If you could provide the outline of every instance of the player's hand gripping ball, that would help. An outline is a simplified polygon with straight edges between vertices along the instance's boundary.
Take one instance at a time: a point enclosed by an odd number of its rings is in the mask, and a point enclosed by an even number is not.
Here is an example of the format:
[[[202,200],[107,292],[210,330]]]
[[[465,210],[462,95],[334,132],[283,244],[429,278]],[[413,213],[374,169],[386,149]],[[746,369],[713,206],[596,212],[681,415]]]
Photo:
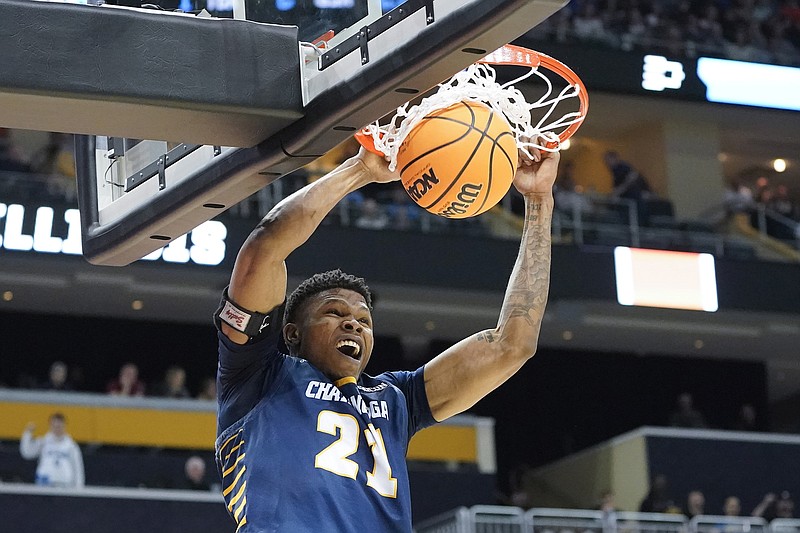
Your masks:
[[[448,218],[465,218],[479,215],[496,205],[505,195],[511,186],[517,168],[518,154],[516,139],[505,117],[479,102],[464,101],[426,115],[409,133],[398,151],[397,162],[403,186],[411,198],[421,207],[434,214]]]

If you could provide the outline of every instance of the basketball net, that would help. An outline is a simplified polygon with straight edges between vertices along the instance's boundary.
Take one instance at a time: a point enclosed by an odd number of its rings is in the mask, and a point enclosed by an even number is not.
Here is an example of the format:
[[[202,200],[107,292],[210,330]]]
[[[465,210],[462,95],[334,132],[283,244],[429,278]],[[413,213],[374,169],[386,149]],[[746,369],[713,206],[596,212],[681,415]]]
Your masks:
[[[584,119],[588,106],[588,100],[585,88],[578,77],[566,66],[550,57],[519,47],[509,45],[500,49],[479,62],[456,74],[449,80],[439,85],[437,91],[414,105],[407,103],[400,107],[389,123],[382,125],[376,122],[365,127],[356,138],[369,149],[384,155],[389,162],[389,169],[395,171],[397,155],[404,139],[423,118],[433,112],[463,101],[470,101],[483,103],[506,118],[516,139],[519,149],[532,159],[531,148],[551,152],[560,151],[561,143],[574,133]],[[538,76],[545,84],[546,91],[536,102],[528,103],[520,90],[514,85],[534,75]],[[506,64],[531,67],[527,73],[507,83],[499,84],[493,64]],[[552,82],[538,69],[541,63],[566,79],[569,84],[555,95]],[[562,101],[576,97],[580,99],[580,109],[551,120],[557,105]],[[531,112],[534,108],[545,110],[537,122],[533,124]],[[544,58],[557,64],[546,64]],[[560,135],[555,132],[566,127]]]

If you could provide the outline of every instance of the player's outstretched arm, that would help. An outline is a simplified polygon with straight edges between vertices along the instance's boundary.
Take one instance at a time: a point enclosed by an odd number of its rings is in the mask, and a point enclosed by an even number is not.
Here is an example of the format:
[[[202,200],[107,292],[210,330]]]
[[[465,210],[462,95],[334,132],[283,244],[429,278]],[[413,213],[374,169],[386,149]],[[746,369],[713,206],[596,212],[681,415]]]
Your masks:
[[[284,261],[290,253],[307,241],[327,214],[348,194],[371,182],[387,182],[399,179],[399,175],[388,171],[387,164],[383,159],[362,149],[359,154],[345,161],[334,170],[288,197],[275,206],[248,236],[237,257],[229,289],[229,297],[240,306],[251,311],[266,313],[283,302],[286,290],[287,275]],[[243,344],[249,339],[223,322],[222,331],[234,342]]]
[[[424,370],[426,390],[434,419],[441,421],[466,410],[517,372],[536,351],[549,290],[551,257],[551,223],[554,203],[552,189],[556,177],[559,153],[534,153],[539,162],[522,157],[514,182],[515,187],[523,194],[525,201],[525,218],[520,250],[510,278],[497,327],[479,333],[461,341],[429,362]]]

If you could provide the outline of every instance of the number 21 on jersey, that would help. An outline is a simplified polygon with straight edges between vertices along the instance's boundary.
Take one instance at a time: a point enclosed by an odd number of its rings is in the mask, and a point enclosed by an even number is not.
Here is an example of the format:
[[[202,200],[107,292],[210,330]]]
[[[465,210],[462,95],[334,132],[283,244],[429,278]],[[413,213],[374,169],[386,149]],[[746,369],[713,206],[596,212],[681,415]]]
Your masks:
[[[335,441],[317,454],[315,458],[315,468],[323,469],[343,477],[356,479],[359,468],[359,464],[348,458],[357,452],[360,440],[360,426],[358,420],[351,415],[327,410],[319,412],[316,431],[338,437]],[[370,447],[374,460],[371,471],[366,472],[367,485],[384,497],[395,498],[397,490],[397,479],[393,477],[385,446],[380,429],[375,428],[372,423],[364,431],[367,443]]]

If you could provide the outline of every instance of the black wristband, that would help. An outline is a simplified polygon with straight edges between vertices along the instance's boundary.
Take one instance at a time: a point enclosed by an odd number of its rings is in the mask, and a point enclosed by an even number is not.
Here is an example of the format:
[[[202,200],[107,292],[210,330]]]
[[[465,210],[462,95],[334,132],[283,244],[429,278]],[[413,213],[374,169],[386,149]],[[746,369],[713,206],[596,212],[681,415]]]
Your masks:
[[[237,331],[241,332],[252,338],[257,336],[270,326],[274,320],[281,320],[276,311],[280,308],[278,306],[271,312],[267,314],[251,311],[240,306],[231,300],[228,295],[228,289],[227,286],[223,292],[221,301],[219,307],[215,313],[214,318],[218,328],[220,327],[220,323],[224,322]]]

